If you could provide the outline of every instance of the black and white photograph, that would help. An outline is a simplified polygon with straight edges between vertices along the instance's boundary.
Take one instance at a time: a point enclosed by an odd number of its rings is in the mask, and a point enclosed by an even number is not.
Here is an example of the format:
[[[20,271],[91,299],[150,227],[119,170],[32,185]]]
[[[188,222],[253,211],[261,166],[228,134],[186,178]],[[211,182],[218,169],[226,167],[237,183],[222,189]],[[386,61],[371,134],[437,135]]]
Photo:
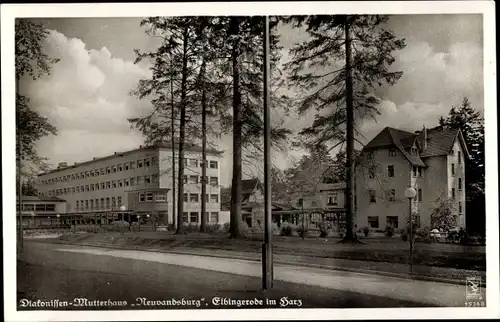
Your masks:
[[[5,321],[181,320],[419,318],[499,318],[499,242],[495,23],[495,4],[489,1],[403,2],[327,2],[125,3],[2,5],[2,153],[3,175],[4,293]]]

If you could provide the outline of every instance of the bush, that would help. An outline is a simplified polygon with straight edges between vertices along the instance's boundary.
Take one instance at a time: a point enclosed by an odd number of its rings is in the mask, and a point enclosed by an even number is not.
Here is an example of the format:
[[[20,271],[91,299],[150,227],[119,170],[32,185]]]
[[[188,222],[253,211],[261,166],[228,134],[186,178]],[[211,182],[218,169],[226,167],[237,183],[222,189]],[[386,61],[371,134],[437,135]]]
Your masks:
[[[363,234],[364,232],[365,237],[369,237],[368,236],[370,229],[368,227],[364,227],[363,230]]]
[[[135,232],[140,231],[140,227],[138,222],[134,222],[130,225],[132,226],[130,227],[132,232]]]
[[[298,229],[297,227],[297,231],[300,237],[306,237],[308,235],[308,231],[305,227],[301,226]]]
[[[394,234],[394,228],[391,226],[386,226],[385,231],[385,235],[388,237],[392,237]]]
[[[320,238],[324,238],[328,237],[328,229],[327,225],[323,222],[319,224],[318,227],[320,231],[320,235],[319,236]]]
[[[401,235],[401,238],[403,242],[408,242],[409,237],[407,233],[403,232]]]
[[[417,230],[416,234],[415,235],[418,239],[420,241],[427,243],[429,243],[437,241],[436,237],[432,235],[431,235],[429,227],[424,227],[423,229]]]
[[[210,224],[206,225],[205,230],[208,233],[217,233],[221,231],[221,227],[220,224],[216,223],[214,224]]]
[[[187,232],[195,232],[199,231],[199,226],[196,224],[190,223],[186,225],[185,230]]]
[[[223,231],[227,233],[228,232],[230,231],[230,222],[225,222],[227,223],[224,223],[223,227]]]
[[[113,222],[112,223],[112,229],[113,231],[122,232],[129,229],[130,225],[128,222],[124,221],[115,221]]]
[[[292,236],[292,227],[291,227],[287,225],[285,227],[284,225],[281,229],[280,235],[283,236]]]

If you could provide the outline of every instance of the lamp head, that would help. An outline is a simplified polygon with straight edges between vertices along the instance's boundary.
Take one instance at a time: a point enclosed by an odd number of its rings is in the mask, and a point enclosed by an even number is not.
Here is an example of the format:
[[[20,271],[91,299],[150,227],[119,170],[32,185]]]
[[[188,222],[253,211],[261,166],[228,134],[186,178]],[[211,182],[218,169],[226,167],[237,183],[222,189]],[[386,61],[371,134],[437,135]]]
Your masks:
[[[406,198],[411,199],[415,197],[416,195],[416,189],[413,188],[413,187],[410,187],[406,188],[404,193]]]

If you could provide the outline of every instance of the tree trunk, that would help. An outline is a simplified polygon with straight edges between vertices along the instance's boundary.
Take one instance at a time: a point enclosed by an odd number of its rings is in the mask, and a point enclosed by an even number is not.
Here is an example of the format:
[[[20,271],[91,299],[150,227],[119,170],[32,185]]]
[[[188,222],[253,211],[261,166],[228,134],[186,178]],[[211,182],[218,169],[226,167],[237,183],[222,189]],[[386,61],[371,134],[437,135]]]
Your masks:
[[[179,144],[179,160],[178,183],[178,199],[177,220],[178,218],[176,234],[183,233],[183,225],[182,218],[184,207],[183,201],[184,189],[184,149],[186,114],[186,94],[187,72],[187,48],[188,28],[187,25],[184,29],[183,46],[182,76],[181,85],[180,123]]]
[[[175,187],[176,183],[175,164],[176,160],[175,159],[175,115],[173,87],[173,77],[172,74],[170,78],[171,110],[171,134],[172,156],[172,223],[174,228],[176,222],[175,217],[175,204],[176,206],[175,197],[176,199],[175,193],[176,189]],[[173,58],[171,64],[173,69]]]
[[[230,225],[230,238],[242,238],[243,236],[240,230],[240,221],[242,220],[241,205],[242,161],[242,132],[241,100],[240,85],[239,62],[238,63],[239,53],[238,42],[236,39],[233,43],[232,53],[231,58],[232,58],[233,98],[233,172],[232,179],[231,202]],[[231,19],[231,35],[238,35],[239,30],[238,19],[236,16]]]
[[[346,155],[347,159],[346,168],[346,190],[345,194],[346,198],[346,232],[345,241],[351,241],[355,239],[355,235],[353,233],[353,190],[354,168],[354,117],[353,92],[351,58],[351,43],[348,16],[346,16],[344,24],[345,33],[346,69],[346,150]]]
[[[203,88],[202,95],[202,181],[201,179],[202,186],[201,209],[201,215],[200,232],[205,232],[206,222],[207,218],[206,217],[206,206],[207,200],[206,195],[207,193],[206,184],[207,186],[206,177],[207,160],[206,149],[207,140],[206,133],[206,93],[205,88]]]

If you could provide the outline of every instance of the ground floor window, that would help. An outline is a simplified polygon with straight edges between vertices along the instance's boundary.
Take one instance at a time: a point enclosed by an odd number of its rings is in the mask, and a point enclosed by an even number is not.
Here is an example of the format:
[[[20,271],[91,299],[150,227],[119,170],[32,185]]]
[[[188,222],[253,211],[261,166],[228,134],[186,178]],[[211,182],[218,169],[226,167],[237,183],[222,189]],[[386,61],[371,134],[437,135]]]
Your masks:
[[[189,222],[188,219],[189,217],[188,212],[183,212],[183,214],[182,219],[184,223],[188,223]]]
[[[379,217],[377,216],[368,216],[368,223],[370,228],[379,228]]]
[[[217,223],[219,220],[219,213],[217,212],[211,212],[210,215],[210,222]]]
[[[193,223],[198,223],[198,212],[191,212],[190,215],[190,222]]]
[[[398,228],[398,216],[388,216],[386,217],[387,221],[387,226],[389,226],[393,228]]]

